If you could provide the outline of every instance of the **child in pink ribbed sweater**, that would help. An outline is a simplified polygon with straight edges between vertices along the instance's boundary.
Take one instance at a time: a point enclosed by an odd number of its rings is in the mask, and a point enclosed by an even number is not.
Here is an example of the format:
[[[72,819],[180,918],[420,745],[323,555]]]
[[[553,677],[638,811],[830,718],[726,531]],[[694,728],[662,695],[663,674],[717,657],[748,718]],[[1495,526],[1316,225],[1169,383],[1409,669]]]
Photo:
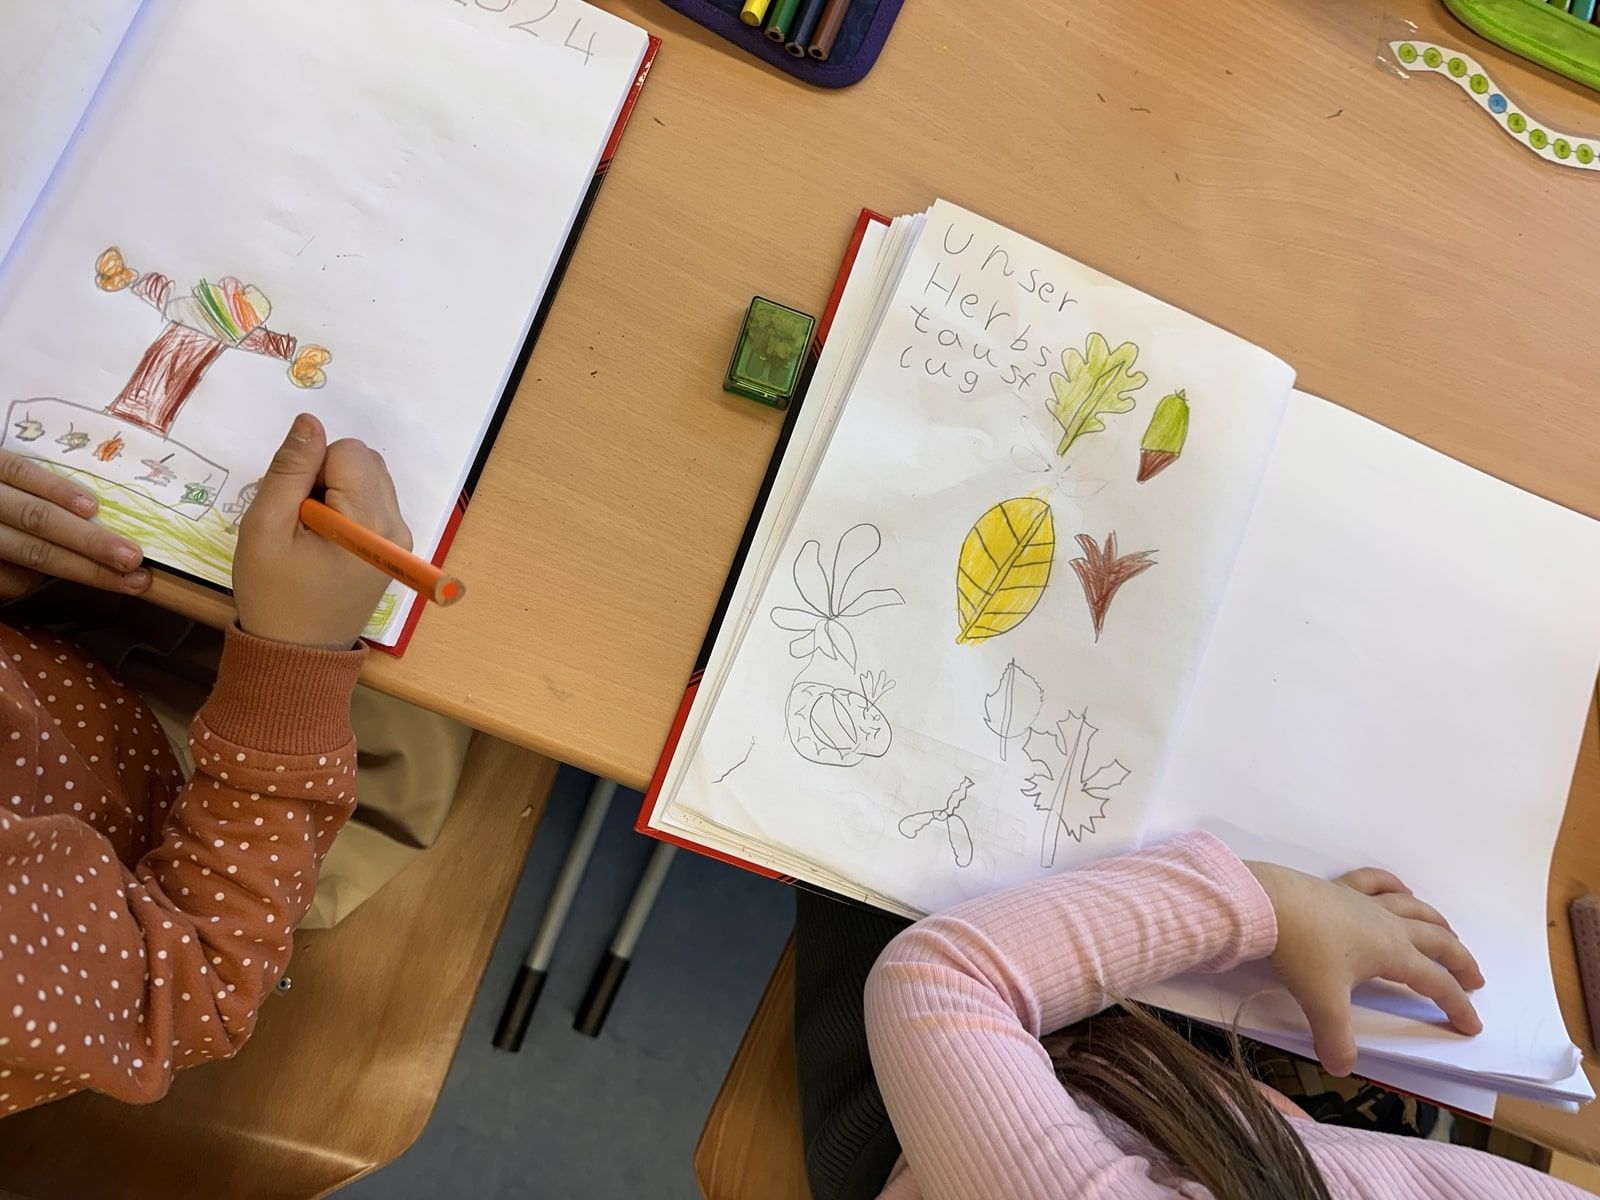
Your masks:
[[[1140,1132],[1079,1101],[1062,1085],[1040,1037],[1096,1014],[1117,997],[1184,971],[1222,969],[1267,956],[1307,1014],[1324,1067],[1342,1075],[1355,1063],[1348,1006],[1351,986],[1379,976],[1406,984],[1437,1002],[1457,1029],[1470,1035],[1481,1028],[1466,993],[1483,984],[1476,965],[1441,917],[1386,873],[1368,869],[1333,884],[1278,867],[1243,863],[1213,836],[1195,833],[1157,848],[964,904],[914,925],[888,945],[867,981],[866,1019],[873,1069],[904,1153],[882,1197],[975,1200],[1211,1196],[1176,1163],[1164,1162]],[[1316,1124],[1278,1095],[1274,1098],[1332,1197],[1476,1197],[1511,1200],[1585,1195],[1568,1185],[1506,1160],[1447,1144]]]

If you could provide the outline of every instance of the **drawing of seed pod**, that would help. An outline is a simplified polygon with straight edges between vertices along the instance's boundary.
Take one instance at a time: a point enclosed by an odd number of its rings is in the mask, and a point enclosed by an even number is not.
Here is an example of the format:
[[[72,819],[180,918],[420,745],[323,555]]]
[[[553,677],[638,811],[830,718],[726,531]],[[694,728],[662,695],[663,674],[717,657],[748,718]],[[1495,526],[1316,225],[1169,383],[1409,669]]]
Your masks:
[[[892,741],[892,730],[887,718],[876,702],[888,687],[873,688],[870,676],[863,676],[862,692],[817,681],[803,681],[795,684],[788,697],[785,708],[788,737],[795,750],[809,761],[824,765],[849,767],[886,754]]]

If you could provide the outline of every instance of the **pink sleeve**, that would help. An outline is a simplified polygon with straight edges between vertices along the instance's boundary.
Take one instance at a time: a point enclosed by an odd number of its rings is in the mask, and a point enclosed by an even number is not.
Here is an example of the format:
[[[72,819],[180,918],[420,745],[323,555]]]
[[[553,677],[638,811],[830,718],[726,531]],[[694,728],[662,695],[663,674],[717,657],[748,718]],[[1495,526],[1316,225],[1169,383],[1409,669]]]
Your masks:
[[[1174,1196],[1150,1178],[1148,1160],[1123,1154],[1060,1084],[1038,1038],[1106,1008],[1108,999],[1188,970],[1221,970],[1271,953],[1278,933],[1270,903],[1246,867],[1217,839],[1197,832],[1150,850],[972,901],[918,923],[894,940],[879,959],[866,986],[866,1021],[875,1074],[921,1194],[926,1200],[1037,1197]]]

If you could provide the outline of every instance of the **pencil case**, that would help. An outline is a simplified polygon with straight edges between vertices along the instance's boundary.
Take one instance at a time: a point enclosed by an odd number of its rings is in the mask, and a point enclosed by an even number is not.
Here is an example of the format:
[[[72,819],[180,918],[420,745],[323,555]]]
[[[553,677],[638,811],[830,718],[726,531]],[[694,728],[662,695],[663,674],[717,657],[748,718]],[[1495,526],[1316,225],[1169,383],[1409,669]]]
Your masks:
[[[1545,3],[1538,0],[1445,0],[1446,7],[1460,20],[1482,36],[1519,55],[1589,87],[1600,90],[1600,12],[1592,0],[1579,0],[1575,3]]]
[[[858,82],[874,67],[900,11],[904,0],[854,0],[826,62],[790,55],[783,46],[768,39],[761,28],[745,25],[740,18],[744,0],[663,0],[665,4],[758,58],[808,84],[823,87],[844,87]]]

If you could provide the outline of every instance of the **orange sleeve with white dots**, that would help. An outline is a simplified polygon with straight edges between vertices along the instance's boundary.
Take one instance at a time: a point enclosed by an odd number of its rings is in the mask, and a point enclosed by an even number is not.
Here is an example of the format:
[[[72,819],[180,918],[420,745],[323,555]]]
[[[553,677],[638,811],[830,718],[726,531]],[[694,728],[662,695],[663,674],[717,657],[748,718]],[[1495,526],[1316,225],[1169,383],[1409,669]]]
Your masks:
[[[355,804],[355,746],[349,722],[350,699],[365,653],[311,650],[228,632],[216,686],[189,731],[197,772],[187,785],[154,717],[135,693],[67,642],[0,626],[0,1117],[84,1088],[141,1103],[164,1096],[177,1069],[234,1055],[251,1033],[262,1001],[288,964],[292,933],[310,906],[322,857]]]

